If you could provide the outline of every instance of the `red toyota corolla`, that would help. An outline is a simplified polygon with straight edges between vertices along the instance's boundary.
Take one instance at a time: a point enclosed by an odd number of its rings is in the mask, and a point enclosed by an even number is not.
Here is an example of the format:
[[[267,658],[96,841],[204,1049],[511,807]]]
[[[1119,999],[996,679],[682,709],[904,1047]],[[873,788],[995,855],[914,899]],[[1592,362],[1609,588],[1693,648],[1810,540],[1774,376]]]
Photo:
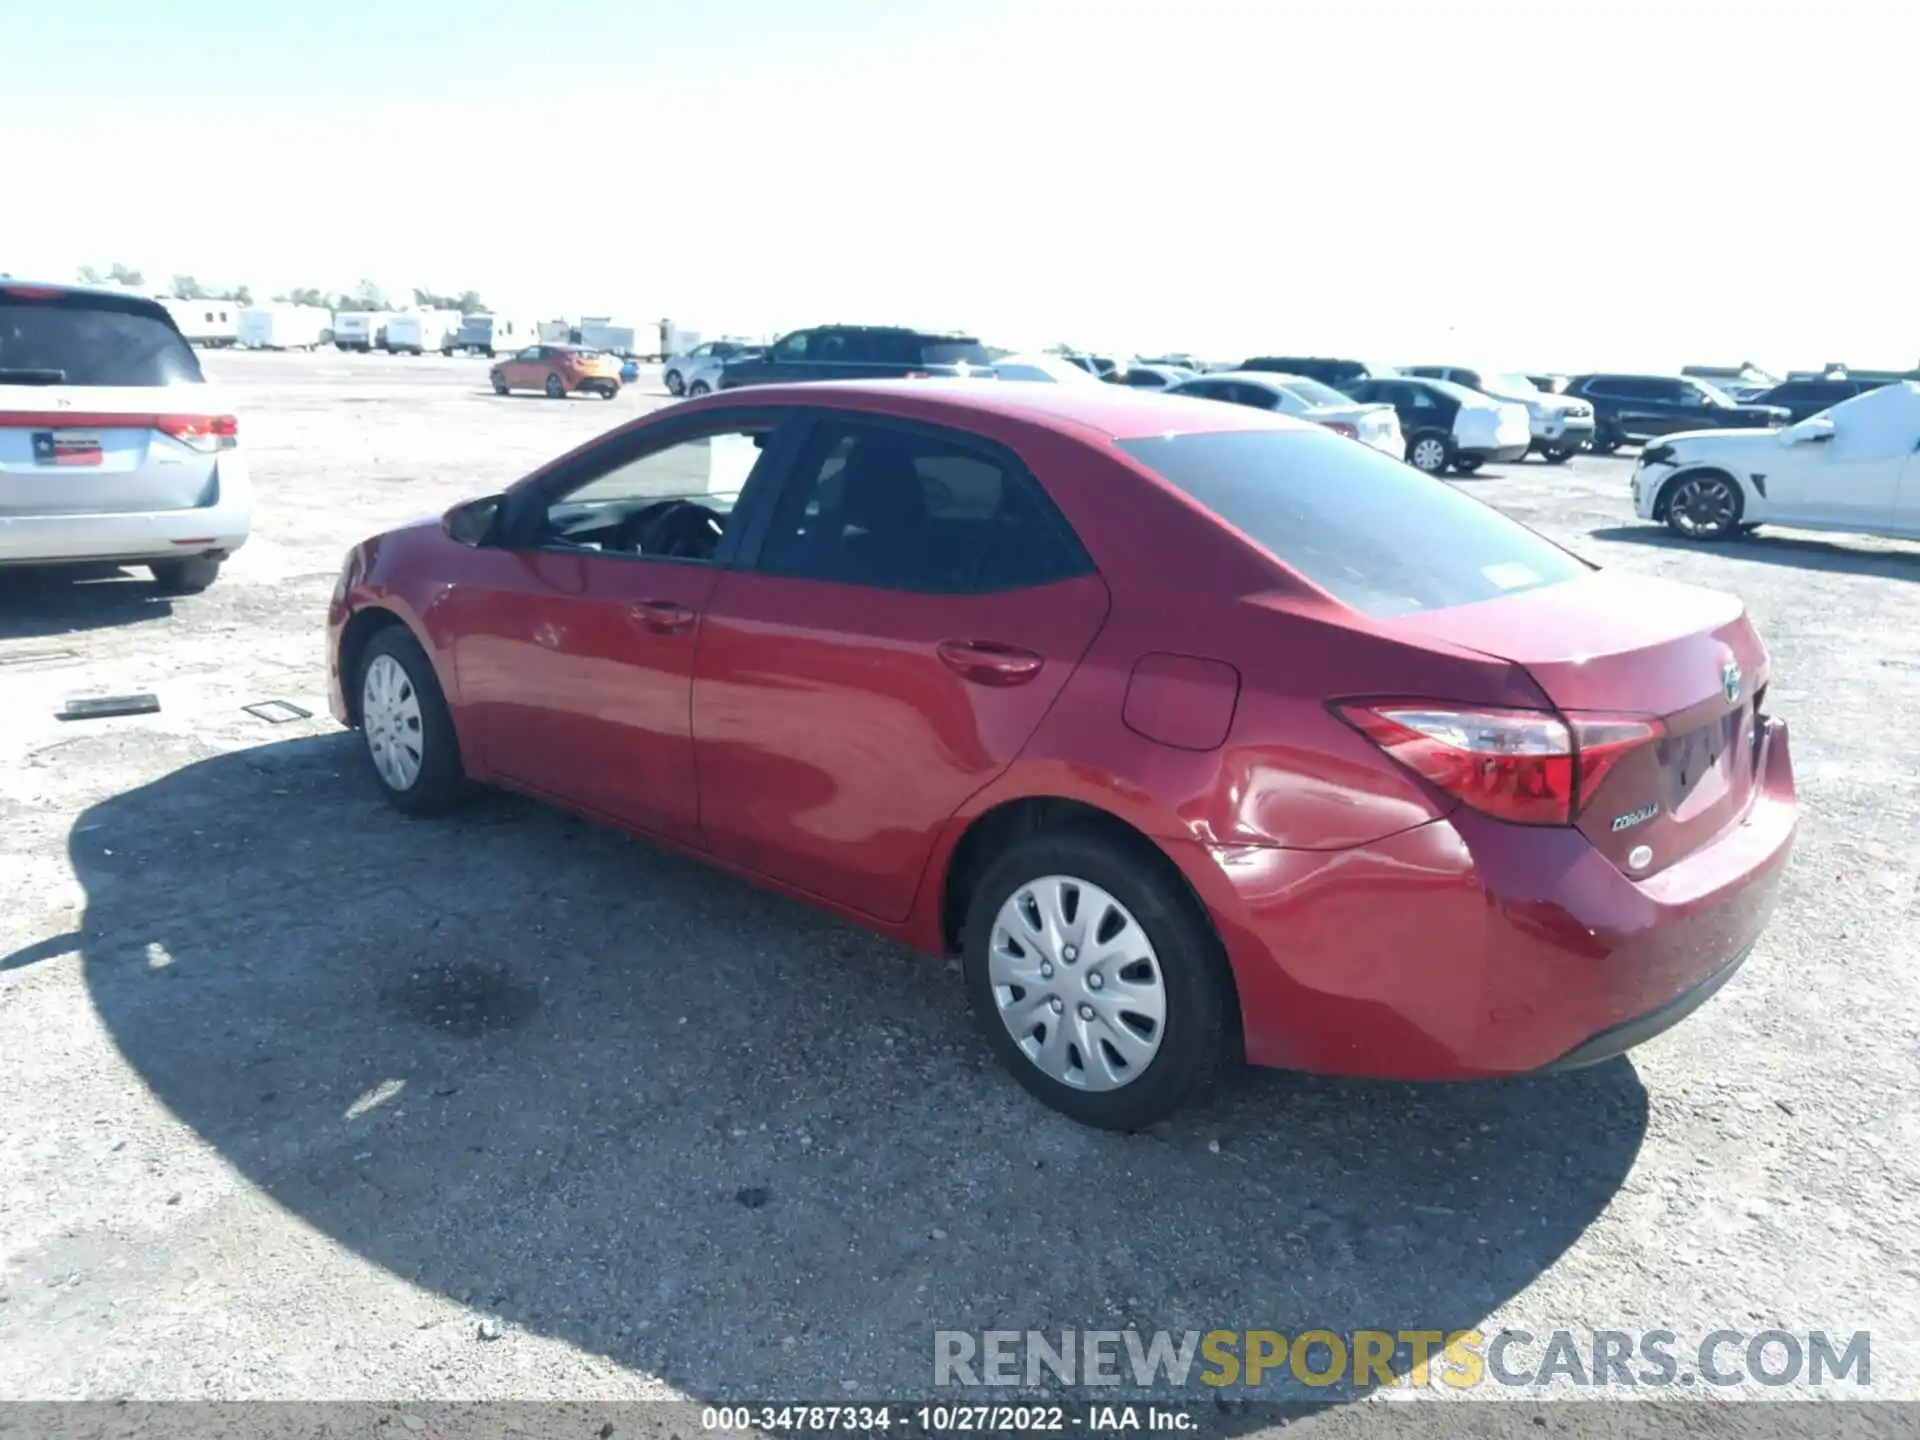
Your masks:
[[[1736,598],[1659,580],[1599,571],[1454,488],[1323,429],[1260,411],[1110,388],[911,382],[756,388],[677,405],[610,432],[497,495],[367,541],[350,553],[329,615],[334,712],[362,732],[378,783],[403,810],[439,810],[476,781],[528,792],[683,848],[930,952],[959,952],[987,1039],[1029,1091],[1083,1122],[1123,1129],[1149,1123],[1196,1094],[1227,1060],[1412,1080],[1496,1076],[1593,1063],[1662,1031],[1727,983],[1767,920],[1797,822],[1785,725],[1765,713],[1769,660]]]

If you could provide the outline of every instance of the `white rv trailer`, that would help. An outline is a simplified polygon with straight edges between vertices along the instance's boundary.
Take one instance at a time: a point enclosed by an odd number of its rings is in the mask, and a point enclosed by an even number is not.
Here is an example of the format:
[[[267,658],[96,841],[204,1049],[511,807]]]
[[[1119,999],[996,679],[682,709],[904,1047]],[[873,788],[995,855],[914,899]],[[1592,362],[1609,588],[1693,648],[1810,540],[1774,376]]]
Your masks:
[[[538,322],[518,320],[490,314],[472,314],[463,317],[459,328],[451,343],[443,347],[443,353],[450,354],[460,351],[491,357],[497,353],[510,353],[526,346],[541,343]]]
[[[236,341],[240,346],[251,349],[310,350],[325,342],[330,330],[331,313],[320,307],[281,304],[243,308],[236,319]]]
[[[160,302],[169,313],[183,336],[192,345],[211,348],[230,346],[237,342],[237,317],[242,308],[238,303],[229,299],[184,299],[177,297],[161,297]]]
[[[458,332],[462,318],[457,311],[434,311],[404,312],[393,315],[387,320],[383,345],[390,352],[418,355],[431,351],[444,351]]]

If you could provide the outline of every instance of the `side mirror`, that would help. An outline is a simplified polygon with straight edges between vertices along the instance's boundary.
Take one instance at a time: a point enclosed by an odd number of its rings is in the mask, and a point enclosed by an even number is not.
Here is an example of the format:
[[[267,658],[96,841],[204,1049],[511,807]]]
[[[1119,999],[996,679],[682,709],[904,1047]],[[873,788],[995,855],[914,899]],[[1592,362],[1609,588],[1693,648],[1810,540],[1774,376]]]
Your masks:
[[[502,508],[503,496],[495,495],[457,505],[445,513],[442,520],[443,528],[450,538],[461,544],[476,547],[486,544],[493,534]]]
[[[1783,428],[1779,433],[1782,443],[1791,444],[1814,443],[1832,440],[1835,434],[1835,428],[1832,420],[1823,415],[1816,415],[1800,422]]]

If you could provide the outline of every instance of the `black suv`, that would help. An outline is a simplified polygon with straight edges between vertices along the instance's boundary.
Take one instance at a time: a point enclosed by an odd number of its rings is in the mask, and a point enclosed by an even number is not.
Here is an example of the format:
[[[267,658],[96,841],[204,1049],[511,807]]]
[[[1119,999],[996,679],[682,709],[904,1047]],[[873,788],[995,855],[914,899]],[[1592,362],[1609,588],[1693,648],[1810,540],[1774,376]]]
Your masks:
[[[1345,384],[1362,380],[1395,378],[1400,373],[1395,367],[1368,363],[1350,359],[1318,357],[1263,356],[1247,359],[1235,368],[1244,371],[1260,371],[1304,376],[1336,389],[1343,389]]]
[[[1889,382],[1882,379],[1831,379],[1788,380],[1756,397],[1755,403],[1784,408],[1788,413],[1788,423],[1796,423],[1854,396],[1882,387]]]
[[[994,374],[991,358],[977,338],[897,327],[832,325],[791,332],[765,350],[726,359],[717,386],[723,390],[747,385],[807,381],[968,376],[977,374],[990,379]]]
[[[1576,377],[1563,393],[1589,400],[1595,409],[1595,428],[1590,448],[1597,454],[1610,454],[1621,446],[1684,431],[1738,428],[1766,428],[1787,423],[1788,411],[1777,406],[1735,403],[1707,385],[1687,377],[1652,374],[1599,373]]]

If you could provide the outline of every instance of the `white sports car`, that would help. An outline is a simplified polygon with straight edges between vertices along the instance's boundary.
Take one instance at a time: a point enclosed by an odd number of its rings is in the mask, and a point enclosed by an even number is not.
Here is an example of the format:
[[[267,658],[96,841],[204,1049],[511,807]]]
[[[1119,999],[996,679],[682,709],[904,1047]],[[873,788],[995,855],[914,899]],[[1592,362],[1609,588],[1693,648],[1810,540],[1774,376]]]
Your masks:
[[[1673,434],[1644,448],[1632,478],[1633,504],[1640,519],[1665,522],[1678,536],[1713,541],[1764,523],[1920,539],[1920,383],[1908,381],[1869,391],[1780,430],[1709,430]]]

